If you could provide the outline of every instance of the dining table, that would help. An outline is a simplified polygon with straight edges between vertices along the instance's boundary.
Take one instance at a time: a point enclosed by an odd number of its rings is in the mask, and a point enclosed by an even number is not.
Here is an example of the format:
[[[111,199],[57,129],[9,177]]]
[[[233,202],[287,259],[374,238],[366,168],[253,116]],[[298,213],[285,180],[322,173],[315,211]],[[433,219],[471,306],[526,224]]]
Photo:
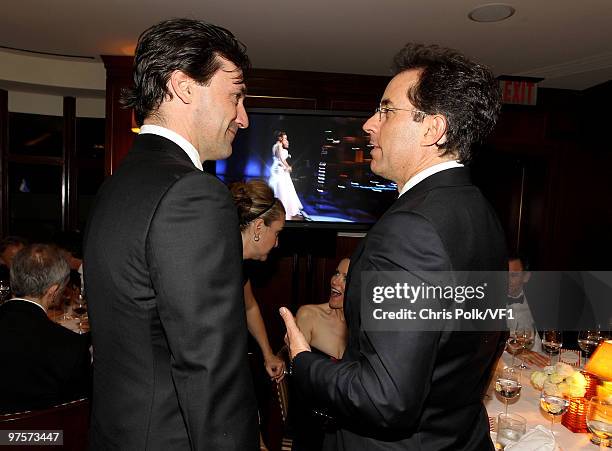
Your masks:
[[[541,371],[549,361],[549,357],[541,355],[542,358],[535,359],[541,364],[533,363],[534,358],[527,362],[528,368],[520,370],[520,379],[522,387],[519,396],[509,401],[508,406],[508,413],[520,415],[526,419],[527,425],[527,430],[534,428],[539,424],[549,429],[551,424],[550,415],[540,408],[540,391],[533,386],[530,380],[531,374],[535,371]],[[574,433],[561,424],[561,419],[557,417],[553,426],[553,432],[557,447],[563,451],[588,450],[594,451],[600,447],[590,441],[591,433]],[[495,384],[496,376],[494,376],[486,393],[484,402],[490,421],[491,426],[495,428],[498,415],[505,412],[505,402],[495,391]],[[512,366],[512,356],[505,351],[497,364],[496,374],[505,367]],[[516,359],[515,368],[521,362]]]

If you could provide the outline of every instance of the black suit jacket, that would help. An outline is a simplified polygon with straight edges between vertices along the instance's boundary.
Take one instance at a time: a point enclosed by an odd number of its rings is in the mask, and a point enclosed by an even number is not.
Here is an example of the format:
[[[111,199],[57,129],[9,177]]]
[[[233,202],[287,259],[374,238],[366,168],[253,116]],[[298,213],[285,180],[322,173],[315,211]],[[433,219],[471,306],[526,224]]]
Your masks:
[[[4,413],[45,408],[68,401],[88,396],[91,382],[89,345],[87,339],[55,323],[49,319],[42,308],[29,302],[15,299],[8,301],[0,307],[0,357],[3,363],[0,372],[0,413]]]
[[[147,134],[139,136],[117,172],[104,183],[100,190],[86,231],[84,265],[94,353],[94,385],[90,442],[93,449],[153,449],[244,450],[255,449],[257,444],[256,404],[247,360],[246,337],[247,333],[241,276],[242,250],[237,214],[228,189],[217,178],[198,170],[180,147],[163,137]]]
[[[481,401],[493,367],[501,351],[503,332],[460,332],[449,330],[434,332],[400,331],[365,332],[360,326],[361,276],[362,271],[507,271],[503,232],[493,211],[478,189],[471,185],[467,168],[452,168],[428,177],[399,198],[370,231],[351,259],[344,309],[349,333],[348,344],[342,362],[335,364],[312,353],[302,352],[294,359],[294,375],[305,394],[328,404],[336,412],[342,425],[335,438],[337,450],[477,450],[492,449],[486,412]],[[499,283],[499,297],[504,300],[506,287]],[[468,274],[462,284],[475,284]]]

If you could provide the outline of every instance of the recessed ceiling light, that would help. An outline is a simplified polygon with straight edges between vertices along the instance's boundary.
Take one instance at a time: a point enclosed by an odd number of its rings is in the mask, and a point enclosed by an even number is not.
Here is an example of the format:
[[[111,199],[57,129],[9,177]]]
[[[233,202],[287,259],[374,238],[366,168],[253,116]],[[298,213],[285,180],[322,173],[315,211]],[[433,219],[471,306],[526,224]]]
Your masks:
[[[502,21],[512,16],[516,10],[510,5],[498,3],[488,4],[482,5],[472,10],[468,15],[470,19],[476,22],[497,22]]]

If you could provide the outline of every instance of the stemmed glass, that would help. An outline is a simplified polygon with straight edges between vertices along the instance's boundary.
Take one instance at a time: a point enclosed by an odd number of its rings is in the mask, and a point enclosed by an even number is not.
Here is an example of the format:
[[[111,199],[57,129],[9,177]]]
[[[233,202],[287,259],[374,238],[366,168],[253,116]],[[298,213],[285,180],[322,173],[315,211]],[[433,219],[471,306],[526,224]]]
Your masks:
[[[505,413],[508,414],[508,400],[517,397],[520,393],[522,386],[519,381],[519,374],[514,367],[505,367],[497,378],[495,385],[495,389],[498,394],[504,398],[505,404]]]
[[[580,348],[585,354],[587,361],[588,359],[603,339],[602,334],[600,330],[596,329],[597,330],[584,330],[579,332],[578,337],[578,344]]]
[[[589,429],[594,435],[591,439],[592,442],[599,444],[601,449],[611,445],[612,433],[612,400],[596,396],[589,401],[586,422]]]
[[[522,340],[517,337],[515,332],[513,331],[509,337],[506,342],[506,351],[512,355],[512,359],[511,366],[514,367],[515,365],[515,356],[522,351],[523,347]]]
[[[516,335],[520,337],[520,341],[522,345],[522,350],[526,350],[531,349],[534,343],[535,331],[533,326],[526,326],[521,328],[516,331]],[[518,367],[521,369],[529,369],[529,367],[525,364],[524,360],[521,360],[521,364]]]
[[[552,329],[544,331],[542,341],[542,346],[544,350],[549,356],[552,365],[552,356],[559,354],[563,343],[563,338],[562,331]]]
[[[567,411],[570,403],[569,397],[562,393],[555,394],[551,394],[547,393],[545,389],[543,389],[540,396],[540,405],[542,409],[546,412],[550,414],[551,418],[551,425],[550,430],[553,431],[554,419],[556,416],[560,416]]]
[[[86,302],[83,296],[79,293],[76,299],[72,310],[74,314],[78,317],[79,321],[78,322],[78,333],[81,334],[85,332],[82,328],[83,319],[87,313],[87,309]]]
[[[0,305],[2,305],[5,301],[9,299],[11,291],[9,281],[5,280],[0,280]]]

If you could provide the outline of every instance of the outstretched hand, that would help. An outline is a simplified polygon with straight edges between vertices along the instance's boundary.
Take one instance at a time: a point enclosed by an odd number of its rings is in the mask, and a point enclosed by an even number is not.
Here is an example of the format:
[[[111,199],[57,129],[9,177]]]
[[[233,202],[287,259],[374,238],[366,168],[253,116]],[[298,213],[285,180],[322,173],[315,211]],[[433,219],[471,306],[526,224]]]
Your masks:
[[[292,314],[287,308],[281,307],[279,310],[280,314],[284,321],[287,332],[285,336],[285,342],[289,349],[291,359],[301,352],[308,351],[310,353],[311,349],[303,334],[298,327]]]

